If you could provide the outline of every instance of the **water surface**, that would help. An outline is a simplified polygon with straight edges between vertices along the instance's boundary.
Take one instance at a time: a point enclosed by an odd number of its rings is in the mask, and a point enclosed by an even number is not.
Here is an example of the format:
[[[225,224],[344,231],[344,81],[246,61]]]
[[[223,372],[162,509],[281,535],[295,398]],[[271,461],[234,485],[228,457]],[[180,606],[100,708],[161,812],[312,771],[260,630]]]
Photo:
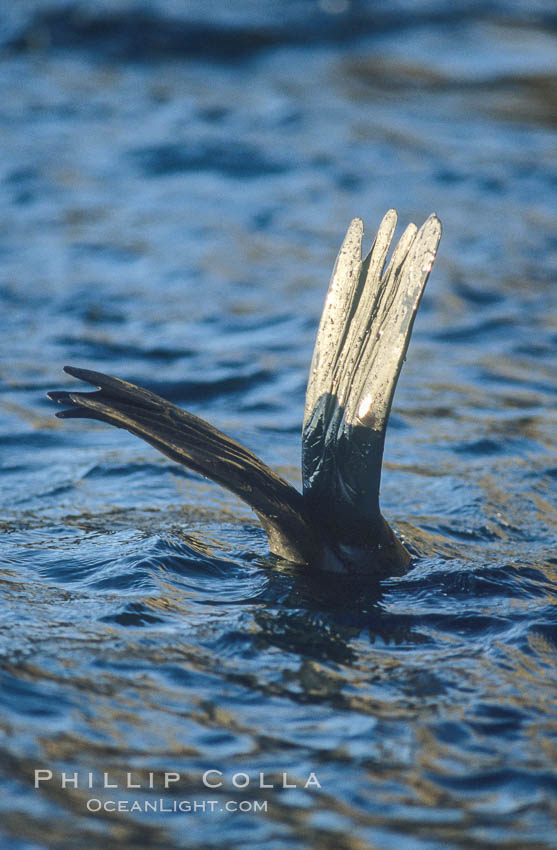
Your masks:
[[[14,4],[2,28],[0,137],[1,483],[0,743],[3,780],[0,827],[2,849],[54,847],[482,848],[554,846],[557,783],[555,494],[557,209],[557,23],[553,2],[284,3],[180,4],[167,1],[88,5],[51,2]],[[388,207],[396,206],[404,225],[436,211],[445,225],[440,255],[426,292],[393,408],[382,487],[383,510],[417,556],[407,576],[383,582],[379,592],[329,584],[269,555],[265,535],[248,508],[129,435],[89,421],[56,421],[46,390],[76,384],[60,371],[65,363],[94,368],[143,384],[231,433],[294,483],[300,484],[300,429],[311,350],[332,264],[350,218],[364,217],[368,240]],[[90,800],[218,801],[215,813],[88,812]],[[267,812],[221,812],[228,801],[268,802]],[[208,768],[223,771],[223,788],[208,791],[201,778]],[[78,771],[82,787],[61,787],[61,774]],[[34,789],[34,770],[51,769],[54,779]],[[181,781],[161,790],[163,772],[179,772]],[[233,787],[236,773],[249,774],[249,788]],[[302,788],[312,771],[322,787]],[[142,789],[125,790],[126,771]],[[102,790],[104,771],[119,788]],[[258,788],[260,771],[276,788]],[[280,788],[284,771],[297,788]]]

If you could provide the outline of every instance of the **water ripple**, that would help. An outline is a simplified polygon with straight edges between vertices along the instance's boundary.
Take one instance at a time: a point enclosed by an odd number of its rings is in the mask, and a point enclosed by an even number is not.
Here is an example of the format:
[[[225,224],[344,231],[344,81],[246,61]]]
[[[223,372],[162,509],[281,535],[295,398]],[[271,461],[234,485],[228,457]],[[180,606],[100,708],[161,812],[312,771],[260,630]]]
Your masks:
[[[161,0],[89,3],[30,0],[5,5],[2,45],[0,307],[3,311],[0,419],[0,598],[0,844],[1,848],[223,847],[322,848],[553,847],[557,723],[555,711],[556,605],[555,439],[556,345],[555,2],[496,3],[419,0],[207,4]],[[325,578],[272,557],[258,519],[240,502],[129,435],[94,422],[56,420],[44,392],[76,384],[60,371],[65,363],[88,366],[140,383],[225,429],[300,486],[299,457],[306,377],[319,314],[342,230],[355,214],[366,218],[366,246],[383,211],[394,204],[405,222],[436,210],[445,224],[441,251],[420,311],[397,393],[385,450],[381,505],[414,554],[408,574],[382,582]],[[268,801],[268,812],[87,811],[90,798],[155,805],[160,801]],[[201,778],[207,769],[222,771],[223,787],[207,789]],[[35,769],[53,770],[52,780],[35,789]],[[246,789],[231,782],[236,772],[250,777]],[[60,780],[79,772],[80,788]],[[164,771],[181,775],[165,789]],[[303,787],[312,772],[322,787]],[[142,787],[126,789],[128,771]],[[105,772],[118,787],[102,788]]]

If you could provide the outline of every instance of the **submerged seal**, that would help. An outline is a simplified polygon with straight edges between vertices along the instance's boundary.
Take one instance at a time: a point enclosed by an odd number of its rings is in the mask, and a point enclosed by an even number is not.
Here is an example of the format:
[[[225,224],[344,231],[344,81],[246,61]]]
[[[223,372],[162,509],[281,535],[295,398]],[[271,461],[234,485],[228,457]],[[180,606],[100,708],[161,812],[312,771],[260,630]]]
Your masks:
[[[379,576],[402,573],[411,558],[380,512],[379,493],[385,434],[395,388],[410,339],[415,315],[436,255],[442,228],[437,216],[431,215],[420,229],[410,223],[397,244],[385,269],[385,264],[397,221],[396,211],[391,210],[384,216],[369,254],[362,260],[363,222],[358,217],[351,222],[335,264],[318,331],[307,390],[302,439],[303,495],[280,477],[251,452],[208,423],[147,390],[113,377],[85,369],[65,367],[67,373],[98,388],[98,392],[49,391],[48,396],[57,403],[70,406],[56,415],[61,418],[92,418],[123,428],[145,440],[167,456],[234,492],[255,510],[267,532],[271,552],[291,561],[313,565],[338,573],[356,572]]]

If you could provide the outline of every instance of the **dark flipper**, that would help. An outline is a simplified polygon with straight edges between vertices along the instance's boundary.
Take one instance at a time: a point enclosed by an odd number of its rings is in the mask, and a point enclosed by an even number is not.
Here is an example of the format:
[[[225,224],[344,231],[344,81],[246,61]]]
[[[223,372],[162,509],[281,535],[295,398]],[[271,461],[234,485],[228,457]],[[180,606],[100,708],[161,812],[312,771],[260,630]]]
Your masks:
[[[442,227],[436,216],[431,215],[419,231],[412,223],[400,239],[384,272],[384,266],[397,221],[396,211],[390,210],[384,217],[369,255],[362,261],[363,222],[355,218],[349,228],[334,269],[316,341],[306,400],[302,455],[304,494],[313,513],[323,518],[337,542],[347,550],[378,550],[394,537],[380,514],[379,493],[385,433],[394,393],[409,342],[416,311],[435,258]],[[399,543],[401,559],[404,551]]]
[[[98,392],[48,392],[52,400],[70,407],[56,414],[61,418],[91,418],[125,429],[141,438],[172,459],[209,478],[233,492],[253,508],[260,518],[268,535],[271,551],[292,561],[309,562],[319,558],[320,541],[316,539],[312,526],[306,521],[302,495],[275,473],[251,452],[203,420],[177,407],[159,396],[125,381],[90,370],[65,367],[67,373],[98,388]]]
[[[380,513],[379,492],[385,432],[393,396],[410,338],[415,314],[436,253],[441,233],[440,221],[432,215],[419,231],[410,224],[395,249],[385,272],[384,265],[396,224],[396,213],[392,209],[384,218],[369,256],[362,262],[361,251],[363,225],[360,219],[353,220],[336,263],[316,342],[307,393],[302,449],[304,496],[299,493],[249,451],[202,420],[146,390],[101,373],[68,367],[64,371],[99,388],[95,393],[50,392],[49,398],[70,408],[57,414],[63,418],[82,417],[95,419],[123,428],[147,441],[164,454],[231,490],[257,512],[268,534],[271,551],[293,562],[310,563],[335,572],[362,571],[377,576],[400,573],[411,558]]]

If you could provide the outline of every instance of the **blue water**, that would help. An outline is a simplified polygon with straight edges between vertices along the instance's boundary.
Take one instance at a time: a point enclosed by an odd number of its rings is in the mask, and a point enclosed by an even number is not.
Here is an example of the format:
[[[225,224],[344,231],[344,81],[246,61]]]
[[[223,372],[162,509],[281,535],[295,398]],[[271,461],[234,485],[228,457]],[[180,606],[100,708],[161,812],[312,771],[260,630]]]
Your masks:
[[[553,0],[457,3],[288,0],[284,3],[60,2],[5,3],[0,39],[0,309],[2,314],[0,644],[0,847],[11,848],[362,848],[554,848],[557,807],[556,409],[557,381],[557,17]],[[385,581],[376,595],[318,580],[268,554],[266,535],[246,506],[123,432],[88,421],[57,421],[45,391],[75,385],[61,370],[65,363],[103,370],[146,386],[228,431],[295,484],[300,484],[300,433],[306,380],[319,315],[336,252],[351,217],[362,215],[370,241],[381,215],[395,205],[404,224],[437,211],[445,227],[440,253],[424,299],[393,408],[382,485],[382,508],[417,556],[407,576]],[[162,799],[165,803],[217,801],[215,811],[143,811]],[[139,802],[141,811],[89,811],[89,800]],[[208,790],[201,779],[207,769],[222,771],[224,787]],[[161,790],[164,772],[179,773],[180,780]],[[243,801],[252,811],[225,811],[226,803]],[[248,774],[248,788],[234,787],[234,774]],[[35,770],[53,771],[36,789]],[[61,781],[78,771],[79,787]],[[140,790],[125,788],[128,770]],[[313,772],[320,786],[302,787]]]

